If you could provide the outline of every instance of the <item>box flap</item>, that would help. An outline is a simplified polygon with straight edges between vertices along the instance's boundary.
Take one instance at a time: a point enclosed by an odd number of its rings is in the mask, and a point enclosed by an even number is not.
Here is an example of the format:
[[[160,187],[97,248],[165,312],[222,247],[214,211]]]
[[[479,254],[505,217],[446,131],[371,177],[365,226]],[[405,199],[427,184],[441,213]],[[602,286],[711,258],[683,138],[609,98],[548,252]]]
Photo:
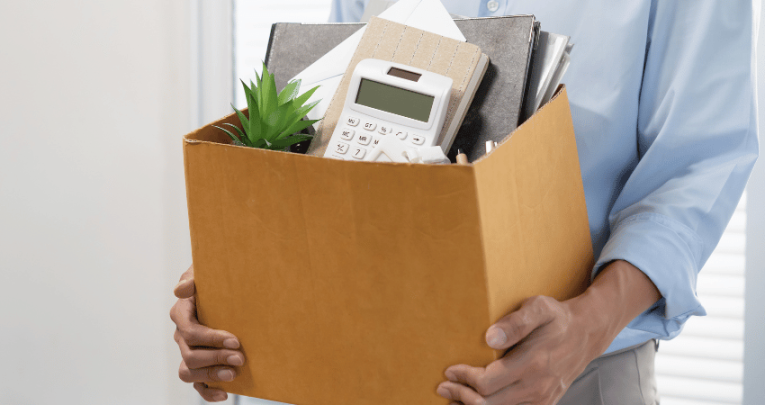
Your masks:
[[[589,282],[593,259],[588,219],[575,139],[566,90],[561,88],[555,98],[528,120],[489,155],[475,164],[484,244],[486,249],[486,260],[490,302],[490,316],[493,322],[519,307],[523,299],[536,295],[548,295],[560,300],[571,298],[584,291]]]

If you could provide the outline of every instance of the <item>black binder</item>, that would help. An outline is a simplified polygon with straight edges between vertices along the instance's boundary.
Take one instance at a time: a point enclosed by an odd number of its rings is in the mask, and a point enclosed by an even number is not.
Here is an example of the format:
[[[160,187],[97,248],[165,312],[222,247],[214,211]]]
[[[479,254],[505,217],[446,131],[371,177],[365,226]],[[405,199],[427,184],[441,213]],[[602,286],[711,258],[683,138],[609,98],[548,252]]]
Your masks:
[[[469,43],[477,45],[489,56],[490,64],[448,155],[453,161],[458,147],[466,153],[470,161],[474,161],[484,155],[486,141],[502,142],[525,118],[522,114],[530,67],[539,32],[539,24],[533,15],[460,19],[454,21]],[[272,26],[265,62],[270,72],[275,75],[278,89],[284,88],[287,82],[364,25],[360,23],[307,24],[297,23],[277,23]]]

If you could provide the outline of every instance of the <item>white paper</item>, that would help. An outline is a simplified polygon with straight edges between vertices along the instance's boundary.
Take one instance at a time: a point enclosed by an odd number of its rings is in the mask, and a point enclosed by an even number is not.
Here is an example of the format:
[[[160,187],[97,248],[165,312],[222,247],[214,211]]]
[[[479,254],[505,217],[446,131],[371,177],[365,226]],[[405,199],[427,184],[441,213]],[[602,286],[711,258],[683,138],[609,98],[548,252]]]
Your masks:
[[[321,100],[317,106],[307,114],[309,119],[318,119],[324,116],[360,41],[366,27],[363,27],[296,76],[292,80],[302,79],[301,92],[305,92],[316,86],[321,86],[311,97],[310,102]],[[457,40],[466,41],[464,36],[457,27],[447,10],[439,0],[401,0],[380,14],[378,17],[413,27]]]
[[[568,66],[568,61],[564,55],[567,55],[566,50],[569,49],[569,37],[563,35],[552,33],[547,33],[547,43],[541,43],[538,52],[543,53],[542,70],[539,84],[532,84],[531,88],[536,88],[534,107],[534,112],[542,105],[547,102],[562,78],[563,74]],[[561,68],[565,63],[565,68]]]
[[[544,96],[541,101],[540,105],[544,105],[551,100],[554,93],[558,86],[561,82],[563,76],[567,70],[570,64],[570,49],[562,55],[561,61],[551,79],[547,89]]]

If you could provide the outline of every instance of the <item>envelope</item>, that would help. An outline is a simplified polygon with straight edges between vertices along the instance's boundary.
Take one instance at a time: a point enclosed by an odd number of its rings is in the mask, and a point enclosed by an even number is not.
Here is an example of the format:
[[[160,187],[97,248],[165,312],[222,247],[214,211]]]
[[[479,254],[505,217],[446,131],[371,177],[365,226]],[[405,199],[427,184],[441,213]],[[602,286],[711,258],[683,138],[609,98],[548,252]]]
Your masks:
[[[309,102],[321,100],[317,106],[307,114],[309,119],[319,119],[324,116],[358,45],[366,27],[363,27],[296,76],[292,80],[302,79],[301,91],[305,92],[316,86],[320,86],[318,90],[314,93]],[[447,10],[439,0],[401,0],[377,16],[379,17],[457,40],[466,41],[465,37],[458,28]]]

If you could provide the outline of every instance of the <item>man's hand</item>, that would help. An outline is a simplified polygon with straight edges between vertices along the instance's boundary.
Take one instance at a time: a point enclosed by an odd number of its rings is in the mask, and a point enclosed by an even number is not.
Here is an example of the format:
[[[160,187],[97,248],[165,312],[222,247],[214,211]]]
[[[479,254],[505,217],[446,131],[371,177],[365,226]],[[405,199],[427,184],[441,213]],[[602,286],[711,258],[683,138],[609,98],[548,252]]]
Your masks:
[[[223,401],[227,399],[227,393],[218,389],[209,388],[206,383],[216,381],[231,381],[236,377],[236,371],[232,366],[240,366],[244,364],[244,354],[239,350],[239,342],[233,334],[225,331],[210,329],[200,324],[197,318],[195,299],[195,287],[192,265],[181,277],[180,281],[174,289],[174,293],[179,299],[170,310],[170,317],[177,326],[174,337],[179,346],[183,360],[180,365],[179,372],[179,378],[185,382],[193,383],[194,387],[205,400],[209,402]]]
[[[553,298],[540,296],[527,299],[519,310],[506,316],[488,329],[486,339],[488,346],[498,350],[509,349],[505,356],[484,368],[456,364],[445,371],[447,381],[440,384],[436,392],[443,397],[467,405],[553,405],[563,396],[570,385],[589,363],[605,351],[616,336],[631,320],[647,309],[661,297],[653,283],[638,269],[625,261],[616,261],[606,267],[583,295],[561,303]]]
[[[581,353],[586,346],[587,335],[581,331],[584,326],[579,324],[566,304],[549,297],[536,296],[525,301],[521,309],[501,319],[487,331],[486,340],[490,347],[499,350],[513,348],[505,356],[484,368],[459,365],[448,368],[445,373],[449,381],[441,384],[437,392],[445,398],[455,400],[467,405],[478,405],[553,404],[562,397],[568,387],[597,354]]]

